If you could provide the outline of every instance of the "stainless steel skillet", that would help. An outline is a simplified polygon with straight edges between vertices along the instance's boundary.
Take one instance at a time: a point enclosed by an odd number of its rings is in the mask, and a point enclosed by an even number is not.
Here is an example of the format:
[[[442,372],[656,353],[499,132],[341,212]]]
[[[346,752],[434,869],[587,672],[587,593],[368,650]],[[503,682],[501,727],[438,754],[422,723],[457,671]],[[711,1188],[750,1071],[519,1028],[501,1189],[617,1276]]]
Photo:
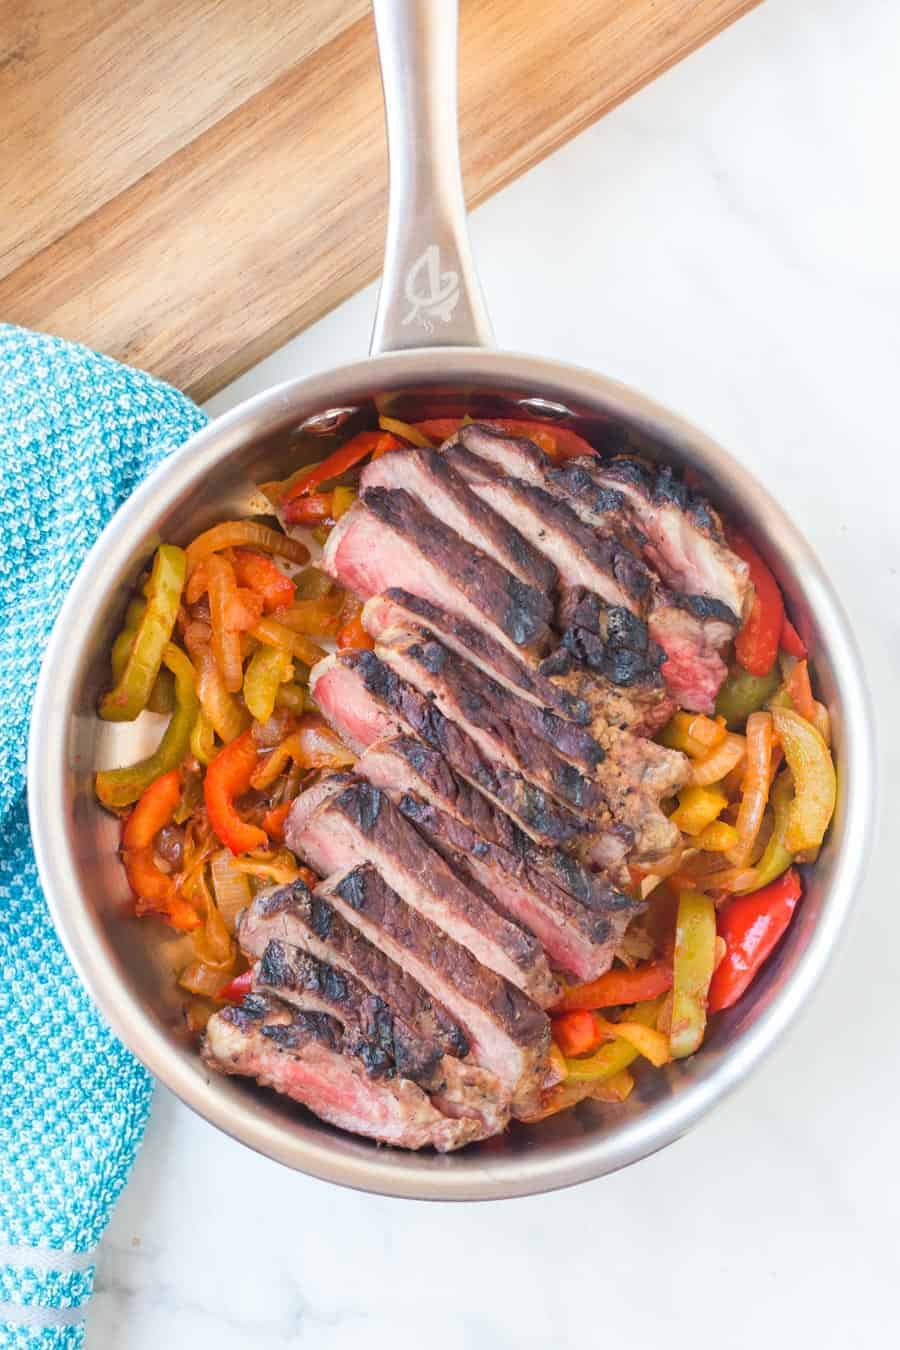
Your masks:
[[[369,359],[321,375],[287,382],[251,399],[197,434],[150,477],[117,513],[84,564],[53,631],[36,694],[29,757],[31,819],[40,872],[56,925],[81,977],[114,1030],[159,1079],[195,1110],[240,1141],[290,1166],[325,1179],[388,1195],[448,1199],[488,1199],[534,1193],[602,1175],[648,1155],[678,1137],[749,1073],[797,1015],[828,962],[859,886],[874,806],[871,722],[865,685],[849,626],[821,567],[792,523],[745,469],[703,434],[639,394],[589,371],[493,349],[490,327],[469,252],[456,142],[456,4],[449,0],[373,0],[385,88],[391,169],[391,194],[384,276]],[[539,416],[573,426],[600,446],[636,444],[643,452],[699,473],[711,498],[745,528],[774,568],[811,653],[821,690],[832,711],[840,782],[839,807],[825,848],[806,878],[806,899],[785,943],[741,1003],[716,1020],[698,1056],[644,1077],[624,1107],[586,1105],[534,1128],[514,1128],[503,1138],[442,1158],[383,1149],[330,1129],[282,1099],[206,1072],[184,1024],[172,978],[173,942],[130,917],[127,887],[116,855],[117,825],[95,804],[91,784],[96,767],[138,758],[159,735],[158,726],[102,724],[95,716],[96,699],[108,676],[109,649],[135,578],[160,538],[183,543],[217,520],[256,509],[255,485],[323,455],[323,435],[372,423],[381,408],[410,419],[465,408],[475,415]]]

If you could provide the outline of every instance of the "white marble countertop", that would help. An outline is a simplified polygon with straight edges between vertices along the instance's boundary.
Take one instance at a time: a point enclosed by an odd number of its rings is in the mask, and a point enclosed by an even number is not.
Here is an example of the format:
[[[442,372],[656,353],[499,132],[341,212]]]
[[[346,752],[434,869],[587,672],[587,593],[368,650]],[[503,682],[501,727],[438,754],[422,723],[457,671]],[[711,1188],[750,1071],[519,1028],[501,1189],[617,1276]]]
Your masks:
[[[852,931],[804,1019],[756,1076],[685,1140],[624,1173],[560,1194],[489,1205],[430,1205],[370,1198],[296,1175],[238,1146],[158,1090],[144,1147],[101,1249],[86,1343],[95,1350],[240,1350],[308,1346],[320,1350],[460,1350],[608,1344],[629,1349],[887,1345],[898,1341],[900,1194],[896,1149],[900,1074],[896,870],[880,843]],[[675,407],[746,459],[778,492],[830,569],[859,634],[874,690],[883,750],[882,821],[889,826],[900,796],[900,617],[897,395],[900,352],[900,203],[898,177],[900,7],[895,0],[771,0],[484,206],[472,220],[475,248],[500,343],[601,369]],[[358,357],[366,347],[375,297],[369,288],[213,400],[216,412],[282,378]]]

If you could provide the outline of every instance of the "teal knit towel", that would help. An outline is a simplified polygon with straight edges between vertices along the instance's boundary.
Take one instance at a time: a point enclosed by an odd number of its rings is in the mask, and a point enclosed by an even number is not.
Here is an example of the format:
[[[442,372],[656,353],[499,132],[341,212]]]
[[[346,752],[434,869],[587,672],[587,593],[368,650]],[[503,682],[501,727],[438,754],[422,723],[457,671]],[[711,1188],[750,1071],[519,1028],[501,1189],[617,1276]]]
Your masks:
[[[28,831],[24,778],[30,708],[42,654],[59,606],[92,542],[118,506],[157,462],[205,423],[204,415],[181,394],[147,375],[60,340],[0,324],[0,1095],[0,1347],[76,1347],[83,1344],[83,1320],[93,1281],[93,1253],[127,1177],[143,1131],[151,1093],[150,1077],[108,1031],[79,983],[55,935],[38,879]]]

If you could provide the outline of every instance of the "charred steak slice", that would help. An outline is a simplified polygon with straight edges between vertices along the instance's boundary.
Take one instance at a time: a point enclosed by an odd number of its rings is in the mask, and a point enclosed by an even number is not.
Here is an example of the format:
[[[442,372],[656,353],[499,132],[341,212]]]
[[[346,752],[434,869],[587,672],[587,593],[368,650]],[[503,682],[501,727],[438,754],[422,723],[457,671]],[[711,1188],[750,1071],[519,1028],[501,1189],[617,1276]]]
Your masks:
[[[208,1024],[204,1044],[204,1060],[211,1067],[225,1073],[246,1076],[302,1104],[335,1127],[409,1149],[431,1146],[442,1153],[459,1147],[481,1136],[481,1121],[443,1116],[418,1086],[406,1078],[380,1076],[370,1071],[359,1054],[346,1048],[340,1023],[325,1014],[299,1011],[264,995],[249,995],[241,1007],[228,1007],[213,1015]]]
[[[328,1013],[342,1023],[345,1041],[358,1041],[362,1047],[361,1058],[370,1057],[372,1070],[393,1071],[411,1079],[427,1090],[440,1082],[441,1048],[433,1041],[422,1040],[408,1024],[394,1015],[385,1000],[370,991],[349,973],[327,963],[301,949],[274,939],[268,942],[254,973],[253,990],[272,995],[307,1011]]]
[[[286,822],[285,834],[288,844],[324,877],[360,863],[373,862],[393,889],[413,908],[474,954],[478,960],[519,987],[543,1006],[549,1006],[559,998],[559,986],[550,973],[544,954],[536,940],[467,888],[439,855],[427,847],[385,794],[365,780],[349,780],[347,775],[338,775],[303,792],[294,802]]]
[[[467,543],[405,491],[374,487],[344,515],[330,534],[320,562],[323,569],[365,600],[396,584],[444,607],[482,628],[513,653],[536,659],[545,653],[551,643],[548,622],[552,614],[552,598],[519,580],[482,551]]]
[[[719,516],[702,497],[691,492],[667,465],[657,466],[637,458],[624,456],[607,461],[586,459],[573,462],[585,469],[599,486],[615,490],[623,496],[635,522],[646,537],[644,556],[666,583],[677,591],[717,599],[739,621],[745,614],[750,594],[749,568],[727,545]]]
[[[492,558],[520,581],[549,596],[553,594],[557,579],[554,566],[504,519],[491,510],[453,469],[440,452],[429,448],[415,448],[382,456],[364,469],[360,485],[362,493],[376,487],[391,490],[404,489],[461,538]]]
[[[365,988],[352,976],[278,940],[269,941],[254,974],[254,990],[272,995],[308,1011],[328,1012],[343,1025],[345,1045],[349,1042],[367,1067],[385,1064],[385,1071],[416,1081],[443,1114],[482,1120],[484,1137],[502,1131],[508,1119],[508,1104],[498,1079],[491,1072],[443,1054],[435,1042],[421,1039],[411,1026],[395,1015],[384,999]]]
[[[362,620],[367,631],[377,640],[388,630],[427,628],[447,647],[474,664],[505,687],[571,721],[584,725],[590,720],[590,711],[585,701],[574,697],[541,674],[537,665],[524,662],[480,629],[447,610],[405,590],[392,587],[383,594],[369,599],[363,609]]]
[[[357,751],[397,731],[412,733],[445,756],[453,769],[508,813],[538,842],[555,845],[572,841],[587,832],[585,818],[575,814],[521,776],[487,760],[468,734],[449,720],[427,699],[369,651],[348,651],[324,658],[310,672],[310,689],[323,714],[343,738]]]
[[[427,629],[412,636],[402,631],[384,633],[376,648],[377,657],[400,677],[433,702],[443,715],[468,734],[486,758],[529,780],[581,815],[594,815],[604,805],[602,796],[594,780],[554,750],[551,738],[538,734],[537,728],[543,718],[539,710],[505,690],[492,679],[429,636]],[[583,749],[582,758],[593,758],[589,773],[603,753],[589,735],[575,724],[554,720],[563,730],[560,735],[573,746],[592,741],[593,753]]]
[[[732,640],[738,629],[733,613],[717,600],[702,596],[689,596],[657,587],[648,617],[648,630],[654,642],[665,650],[665,659],[662,671],[668,691],[681,707],[695,712],[712,713],[718,693],[727,675],[727,667],[720,653],[724,646]]]
[[[581,520],[567,502],[542,488],[505,475],[497,466],[472,454],[460,445],[454,445],[446,452],[453,467],[466,479],[473,491],[499,514],[503,515],[555,564],[563,587],[582,586],[595,591],[610,603],[641,611],[649,594],[652,578],[644,564],[614,538],[602,535]]]
[[[487,843],[468,827],[410,791],[398,797],[398,809],[413,823],[430,845],[482,885],[511,916],[534,933],[543,946],[553,966],[581,980],[592,980],[608,969],[627,925],[639,908],[633,901],[610,888],[610,903],[607,914],[597,914],[558,887],[548,884],[540,870],[529,875],[522,859],[495,844]]]
[[[317,890],[349,922],[355,925],[452,1011],[467,1030],[477,1062],[497,1075],[511,1099],[513,1114],[525,1112],[538,1094],[547,1072],[550,1031],[548,1017],[520,990],[478,962],[471,953],[397,895],[372,865],[363,865],[324,882]]]
[[[469,1045],[463,1029],[447,1010],[404,970],[341,918],[324,900],[311,894],[303,882],[299,881],[257,895],[250,906],[240,914],[237,937],[241,948],[248,957],[259,959],[272,940],[305,950],[331,966],[352,976],[369,990],[384,999],[395,1014],[411,1027],[424,1043],[434,1043],[443,1055],[463,1057],[469,1054]]]

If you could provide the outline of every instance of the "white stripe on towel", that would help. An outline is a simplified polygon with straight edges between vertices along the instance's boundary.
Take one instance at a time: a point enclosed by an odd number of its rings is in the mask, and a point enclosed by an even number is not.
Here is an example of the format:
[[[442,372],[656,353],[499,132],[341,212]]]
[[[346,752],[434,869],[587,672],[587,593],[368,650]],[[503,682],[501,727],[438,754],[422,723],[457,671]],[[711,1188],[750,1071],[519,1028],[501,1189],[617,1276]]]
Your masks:
[[[0,1266],[8,1266],[18,1269],[30,1269],[43,1273],[58,1272],[69,1273],[87,1270],[95,1264],[95,1249],[88,1252],[72,1252],[48,1247],[24,1246],[7,1244],[0,1242]]]
[[[38,1305],[26,1305],[7,1303],[0,1303],[0,1327],[4,1324],[34,1328],[74,1326],[83,1322],[85,1314],[85,1305],[72,1308],[51,1308]]]

